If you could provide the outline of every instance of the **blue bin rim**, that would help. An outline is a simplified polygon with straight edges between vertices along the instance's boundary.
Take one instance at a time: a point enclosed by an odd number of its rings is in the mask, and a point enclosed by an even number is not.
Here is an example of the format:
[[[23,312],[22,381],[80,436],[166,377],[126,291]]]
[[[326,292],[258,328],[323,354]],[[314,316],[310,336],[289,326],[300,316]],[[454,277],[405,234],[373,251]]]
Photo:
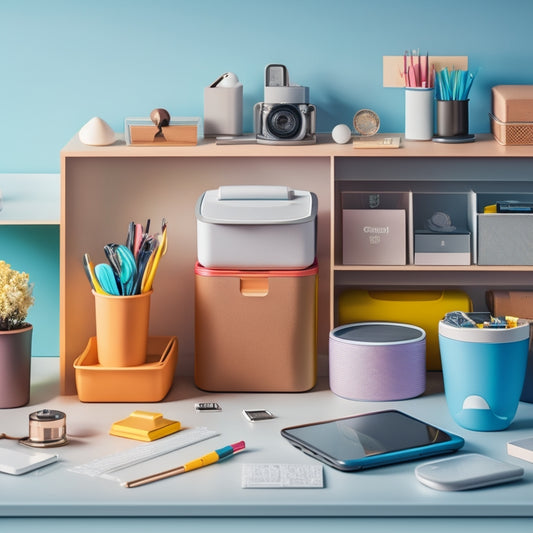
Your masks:
[[[465,342],[482,343],[508,343],[522,341],[528,339],[530,334],[530,322],[524,319],[519,319],[517,326],[512,328],[493,328],[459,327],[453,326],[443,321],[439,321],[439,336],[454,340]]]

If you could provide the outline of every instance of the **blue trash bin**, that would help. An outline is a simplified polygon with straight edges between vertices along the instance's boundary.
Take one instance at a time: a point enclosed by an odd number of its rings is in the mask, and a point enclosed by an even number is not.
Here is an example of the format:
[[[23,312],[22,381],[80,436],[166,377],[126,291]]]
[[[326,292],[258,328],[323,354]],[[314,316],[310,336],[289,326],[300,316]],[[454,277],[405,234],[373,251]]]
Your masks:
[[[517,411],[524,383],[528,356],[529,338],[529,322],[519,319],[518,326],[509,328],[483,328],[454,326],[444,321],[439,321],[439,339],[445,394],[448,407],[452,416],[457,423],[464,428],[479,431],[496,431],[506,429],[511,423]]]

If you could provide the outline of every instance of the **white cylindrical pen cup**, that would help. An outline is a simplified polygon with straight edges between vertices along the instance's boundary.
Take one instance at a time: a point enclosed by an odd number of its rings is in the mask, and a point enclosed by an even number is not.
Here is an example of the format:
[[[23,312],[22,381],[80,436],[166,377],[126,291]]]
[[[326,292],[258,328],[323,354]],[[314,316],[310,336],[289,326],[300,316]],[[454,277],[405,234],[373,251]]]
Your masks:
[[[405,136],[406,140],[426,141],[431,140],[433,136],[434,120],[434,88],[417,88],[413,87],[405,89]]]

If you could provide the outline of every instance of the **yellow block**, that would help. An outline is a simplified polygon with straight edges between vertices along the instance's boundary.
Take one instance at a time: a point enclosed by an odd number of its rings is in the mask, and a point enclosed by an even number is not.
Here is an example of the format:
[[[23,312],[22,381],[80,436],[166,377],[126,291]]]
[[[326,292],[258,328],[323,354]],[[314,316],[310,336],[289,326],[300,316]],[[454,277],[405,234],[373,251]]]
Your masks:
[[[128,418],[114,423],[111,428],[110,433],[112,435],[144,441],[153,441],[181,430],[181,422],[164,419],[161,413],[157,413],[142,411],[134,411]]]

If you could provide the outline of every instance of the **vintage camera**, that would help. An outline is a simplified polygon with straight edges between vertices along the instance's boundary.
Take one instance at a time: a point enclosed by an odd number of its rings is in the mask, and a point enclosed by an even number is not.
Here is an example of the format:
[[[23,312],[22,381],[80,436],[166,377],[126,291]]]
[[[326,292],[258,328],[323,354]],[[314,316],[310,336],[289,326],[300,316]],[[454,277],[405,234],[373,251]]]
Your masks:
[[[316,143],[316,107],[308,103],[309,97],[309,87],[289,84],[288,71],[284,65],[275,64],[266,66],[265,73],[264,101],[254,105],[254,130],[257,142],[261,144],[311,144]]]

